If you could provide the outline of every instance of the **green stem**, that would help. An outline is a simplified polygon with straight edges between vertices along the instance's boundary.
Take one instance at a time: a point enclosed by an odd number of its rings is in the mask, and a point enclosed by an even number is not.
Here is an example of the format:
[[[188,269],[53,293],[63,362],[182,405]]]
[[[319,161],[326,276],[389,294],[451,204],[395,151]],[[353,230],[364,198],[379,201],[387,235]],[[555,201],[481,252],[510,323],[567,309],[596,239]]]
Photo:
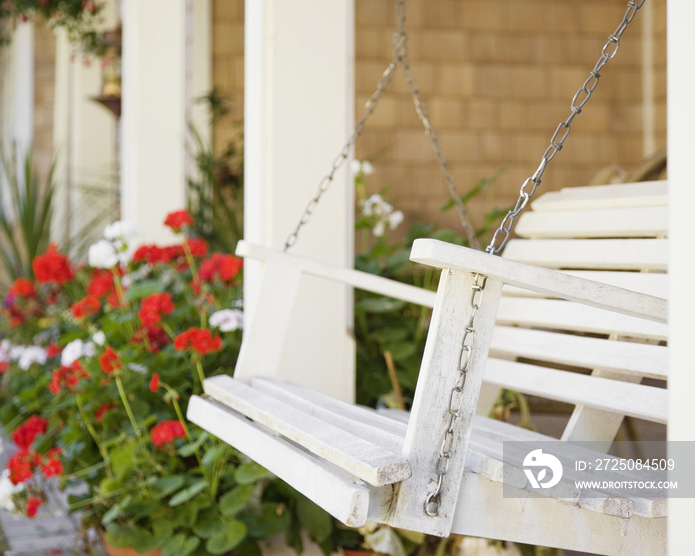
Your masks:
[[[119,376],[116,376],[116,381],[120,396],[127,413],[132,426],[136,435],[139,440],[141,439],[141,434],[139,428],[135,419],[130,405],[127,399],[126,393],[125,393],[121,379]]]
[[[108,464],[109,459],[108,456],[108,452],[105,446],[101,442],[91,422],[85,412],[83,406],[80,394],[76,394],[76,400],[79,412],[89,432],[96,444],[104,462],[107,476],[111,479],[112,475],[111,470]]]
[[[173,342],[174,339],[175,341],[176,335],[169,325],[163,321],[161,321],[162,327],[167,333]]]
[[[65,475],[64,478],[69,479],[79,478],[103,467],[106,467],[106,472],[109,477],[111,472],[105,462],[101,462],[83,469],[71,474]]]
[[[69,510],[73,510],[105,499],[111,498],[120,494],[129,489],[125,487],[108,493],[106,494],[100,495],[71,504],[68,507]]]
[[[188,265],[191,270],[194,279],[196,283],[199,283],[199,278],[196,266],[191,252],[186,240],[184,239],[183,248]]]
[[[201,387],[203,386],[203,382],[205,378],[205,376],[203,370],[202,364],[199,357],[194,356],[195,360],[196,370],[197,368],[198,377],[201,383]]]

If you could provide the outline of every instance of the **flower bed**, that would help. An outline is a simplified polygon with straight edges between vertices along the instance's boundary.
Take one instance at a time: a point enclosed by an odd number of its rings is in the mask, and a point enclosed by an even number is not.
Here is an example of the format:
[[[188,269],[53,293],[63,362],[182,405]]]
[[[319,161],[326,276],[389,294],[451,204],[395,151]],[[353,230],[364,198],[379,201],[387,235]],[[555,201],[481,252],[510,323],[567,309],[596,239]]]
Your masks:
[[[84,496],[70,498],[70,511],[81,510],[85,527],[103,530],[110,546],[134,548],[139,554],[162,546],[162,556],[197,554],[259,554],[258,540],[286,530],[288,543],[301,551],[300,528],[305,528],[327,553],[336,548],[333,520],[319,508],[228,445],[184,420],[190,395],[201,393],[204,377],[233,372],[240,344],[243,317],[240,305],[242,261],[230,254],[211,253],[204,241],[187,236],[192,220],[184,210],[168,215],[166,225],[182,236],[182,243],[169,246],[144,245],[129,255],[135,230],[123,221],[106,227],[105,237],[90,248],[88,265],[75,265],[53,245],[33,261],[34,279],[16,279],[2,305],[4,338],[0,347],[1,399],[0,419],[19,449],[0,478],[0,505],[27,517],[39,516],[46,499],[46,480],[57,477],[62,487],[82,482],[90,488]]]

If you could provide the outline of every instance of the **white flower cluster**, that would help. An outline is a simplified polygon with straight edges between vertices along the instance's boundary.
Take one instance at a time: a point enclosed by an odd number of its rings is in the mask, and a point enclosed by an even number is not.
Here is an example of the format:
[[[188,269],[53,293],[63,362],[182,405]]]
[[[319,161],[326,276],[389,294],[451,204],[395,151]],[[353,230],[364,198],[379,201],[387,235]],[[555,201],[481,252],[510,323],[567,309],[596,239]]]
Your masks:
[[[357,160],[353,160],[351,164],[351,168],[353,175],[370,175],[374,173],[374,169],[372,164],[368,160],[361,161]]]
[[[23,370],[28,370],[33,363],[37,363],[41,365],[46,364],[47,355],[45,349],[38,346],[13,345],[6,339],[0,343],[0,362],[8,361],[17,361],[19,366]]]
[[[17,493],[23,491],[25,487],[24,483],[13,484],[9,477],[10,473],[10,469],[5,469],[0,478],[0,507],[9,512],[13,512],[15,510],[15,506],[12,500],[12,496]]]
[[[243,312],[238,309],[223,309],[210,315],[209,322],[213,328],[219,328],[220,331],[225,332],[231,332],[243,328]]]
[[[91,342],[84,343],[82,339],[77,339],[67,344],[61,353],[61,366],[69,366],[78,359],[83,356],[88,357],[93,357],[96,353],[95,343]]]
[[[404,215],[400,210],[394,211],[393,206],[387,202],[378,194],[374,194],[362,203],[362,215],[375,221],[373,228],[373,234],[377,237],[382,237],[387,227],[392,230],[398,227],[404,221]]]
[[[98,241],[89,247],[88,258],[89,265],[95,268],[109,269],[115,267],[119,262],[123,264],[127,263],[128,246],[130,241],[139,235],[140,231],[138,227],[131,223],[126,221],[117,221],[107,226],[104,230],[104,239]]]

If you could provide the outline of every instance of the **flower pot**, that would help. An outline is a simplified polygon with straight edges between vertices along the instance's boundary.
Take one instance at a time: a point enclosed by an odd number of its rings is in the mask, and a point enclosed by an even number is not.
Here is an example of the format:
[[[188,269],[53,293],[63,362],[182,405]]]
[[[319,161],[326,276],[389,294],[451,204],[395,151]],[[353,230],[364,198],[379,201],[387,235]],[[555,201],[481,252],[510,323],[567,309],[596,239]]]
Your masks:
[[[365,550],[357,549],[344,549],[343,547],[343,550],[344,556],[373,556],[375,552]]]
[[[161,556],[162,548],[160,547],[142,554],[138,553],[134,549],[129,547],[123,548],[117,548],[110,545],[107,540],[105,532],[101,531],[100,533],[105,552],[110,556]]]

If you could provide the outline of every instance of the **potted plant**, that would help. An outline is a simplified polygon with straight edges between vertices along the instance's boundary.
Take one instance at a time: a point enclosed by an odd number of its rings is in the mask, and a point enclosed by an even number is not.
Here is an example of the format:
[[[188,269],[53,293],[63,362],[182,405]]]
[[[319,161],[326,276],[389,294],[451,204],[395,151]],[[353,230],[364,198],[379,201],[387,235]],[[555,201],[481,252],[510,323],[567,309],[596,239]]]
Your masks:
[[[187,236],[194,221],[185,210],[170,214],[164,223],[183,240],[171,246],[144,245],[132,251],[135,228],[121,221],[105,228],[104,238],[89,248],[89,265],[75,265],[53,245],[32,261],[33,276],[16,279],[2,304],[4,340],[0,346],[1,399],[0,420],[19,448],[0,480],[0,505],[29,517],[40,517],[45,502],[47,481],[59,481],[61,487],[85,482],[89,490],[83,495],[70,497],[70,511],[82,511],[84,526],[99,529],[110,554],[129,547],[139,554],[161,551],[162,556],[197,554],[260,554],[259,540],[285,531],[291,544],[301,551],[301,528],[331,550],[332,520],[325,512],[227,444],[184,420],[189,396],[201,393],[204,377],[233,371],[239,348],[243,315],[240,303],[242,261],[232,255],[208,252],[206,241]]]

